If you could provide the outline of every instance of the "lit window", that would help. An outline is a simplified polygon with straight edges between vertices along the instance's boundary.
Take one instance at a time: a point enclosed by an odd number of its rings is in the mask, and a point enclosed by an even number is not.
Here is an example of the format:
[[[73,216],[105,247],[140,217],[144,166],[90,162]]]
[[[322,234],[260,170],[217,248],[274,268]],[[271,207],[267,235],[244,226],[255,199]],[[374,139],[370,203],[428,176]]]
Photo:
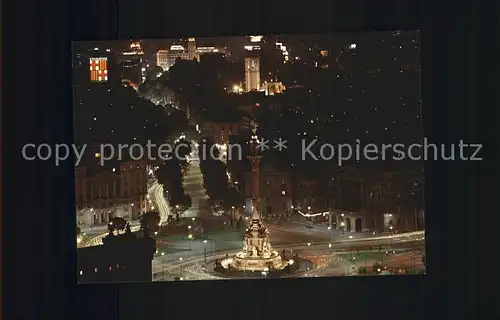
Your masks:
[[[101,75],[100,77],[99,75],[98,80],[101,81],[102,79]]]
[[[99,66],[96,66],[96,70],[99,70]]]
[[[108,75],[104,76],[104,80],[107,81],[108,80],[108,76],[106,76]]]
[[[93,71],[93,69],[91,65],[90,67],[90,71]]]
[[[94,272],[97,273],[97,268],[96,269],[95,267]]]

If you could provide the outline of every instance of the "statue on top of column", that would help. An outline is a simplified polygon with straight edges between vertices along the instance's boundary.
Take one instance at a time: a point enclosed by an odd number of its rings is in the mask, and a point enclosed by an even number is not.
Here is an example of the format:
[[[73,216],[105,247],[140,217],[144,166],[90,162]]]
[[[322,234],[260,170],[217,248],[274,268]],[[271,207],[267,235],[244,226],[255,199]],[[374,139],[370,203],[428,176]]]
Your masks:
[[[254,119],[253,118],[250,122],[250,126],[251,132],[255,135],[257,133],[258,125],[257,121]]]

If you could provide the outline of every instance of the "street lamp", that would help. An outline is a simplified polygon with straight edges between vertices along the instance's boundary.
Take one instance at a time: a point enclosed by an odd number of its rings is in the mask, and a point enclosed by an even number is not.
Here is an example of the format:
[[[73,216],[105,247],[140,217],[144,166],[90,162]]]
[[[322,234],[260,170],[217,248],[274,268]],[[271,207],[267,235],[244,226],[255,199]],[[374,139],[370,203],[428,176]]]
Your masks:
[[[182,263],[180,266],[180,276],[182,279],[183,273]],[[181,257],[180,256],[179,261],[182,262],[183,258]]]
[[[90,208],[91,216],[91,220],[90,229],[92,232],[94,220],[95,214],[94,212],[93,214],[94,209],[92,208]]]
[[[188,245],[189,245],[188,249],[191,250],[191,242],[193,238],[192,234],[189,234],[188,237]]]
[[[235,206],[232,206],[232,212],[233,220],[235,220],[236,219],[235,214]]]
[[[208,241],[206,240],[203,241],[204,247],[204,262],[206,266],[207,260],[207,254],[206,245]]]
[[[341,221],[340,225],[342,229],[342,236],[344,236],[345,228],[344,229],[345,225],[345,222],[343,221]]]
[[[331,226],[328,226],[328,232],[329,240],[329,244],[331,241]]]
[[[162,260],[162,280],[164,280],[164,257],[165,253],[163,252],[161,252]]]

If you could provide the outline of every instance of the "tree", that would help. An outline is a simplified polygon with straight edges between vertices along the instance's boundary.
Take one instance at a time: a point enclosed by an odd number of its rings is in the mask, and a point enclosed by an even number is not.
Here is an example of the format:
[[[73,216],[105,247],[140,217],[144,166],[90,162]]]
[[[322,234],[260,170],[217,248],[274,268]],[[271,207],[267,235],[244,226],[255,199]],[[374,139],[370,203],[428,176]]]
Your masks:
[[[171,204],[176,210],[176,214],[178,215],[182,215],[185,211],[191,207],[192,203],[191,197],[187,194],[182,191],[182,193],[180,192],[176,192],[171,195],[170,195],[169,199]]]
[[[244,230],[242,229],[246,228],[244,221],[242,217],[243,216],[240,216],[237,222],[236,227],[239,230]]]
[[[365,267],[361,266],[360,268],[359,266],[358,273],[364,275],[368,274],[368,269]]]
[[[222,204],[227,211],[233,207],[240,207],[242,206],[244,202],[244,198],[242,196],[235,187],[229,186],[228,186],[225,192],[224,199],[223,197]]]
[[[373,266],[372,268],[373,272],[377,274],[381,273],[384,269],[382,264],[378,262],[376,262]]]
[[[143,231],[145,236],[150,236],[152,232],[158,231],[159,229],[159,225],[161,220],[159,212],[153,211],[148,211],[141,215],[140,220],[140,227],[142,231]]]
[[[111,218],[109,223],[108,225],[108,229],[110,233],[114,233],[114,231],[124,231],[125,228],[127,224],[127,222],[124,218],[120,217],[115,217]]]

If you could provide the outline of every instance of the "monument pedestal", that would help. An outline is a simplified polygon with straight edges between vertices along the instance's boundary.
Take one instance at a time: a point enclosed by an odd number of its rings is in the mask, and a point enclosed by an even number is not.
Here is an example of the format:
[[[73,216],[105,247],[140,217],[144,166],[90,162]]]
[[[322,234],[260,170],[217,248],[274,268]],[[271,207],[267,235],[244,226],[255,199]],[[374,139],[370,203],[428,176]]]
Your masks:
[[[232,268],[244,271],[267,271],[275,269],[281,269],[286,266],[278,252],[274,251],[271,246],[269,240],[269,235],[268,231],[261,222],[260,219],[253,219],[245,234],[244,246],[242,251],[236,254],[231,265]]]

